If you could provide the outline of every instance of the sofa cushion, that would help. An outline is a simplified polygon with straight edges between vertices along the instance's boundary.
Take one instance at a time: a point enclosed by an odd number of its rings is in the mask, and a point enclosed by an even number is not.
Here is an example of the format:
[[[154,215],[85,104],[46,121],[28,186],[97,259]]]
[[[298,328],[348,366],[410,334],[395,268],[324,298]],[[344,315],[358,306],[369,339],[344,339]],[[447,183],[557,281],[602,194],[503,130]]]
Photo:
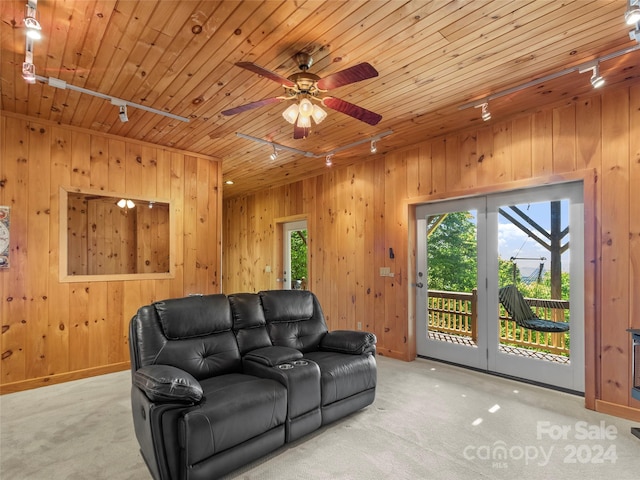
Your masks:
[[[308,352],[304,357],[318,364],[321,374],[321,405],[325,406],[335,402],[375,387],[377,382],[377,372],[375,359],[374,355],[356,355],[322,351]]]
[[[228,296],[232,314],[233,322],[233,329],[236,335],[237,340],[241,355],[256,349],[271,346],[272,343],[269,337],[260,298],[257,294],[247,293],[242,293],[238,294],[233,294]]]
[[[259,292],[270,337],[274,345],[290,347],[305,352],[317,350],[323,337],[327,332],[327,328],[321,308],[315,296],[310,291],[292,290],[272,290]]]
[[[221,294],[213,295],[199,295],[182,298],[159,301],[154,304],[160,319],[164,334],[169,340],[176,340],[204,336],[223,331],[230,331],[232,327],[232,318],[229,303],[226,296]]]
[[[215,377],[202,381],[204,396],[200,404],[187,411],[180,421],[180,443],[185,452],[187,465],[193,465],[214,455],[260,435],[284,423],[287,411],[287,397],[286,388],[275,380],[264,379],[242,374],[230,374]]]

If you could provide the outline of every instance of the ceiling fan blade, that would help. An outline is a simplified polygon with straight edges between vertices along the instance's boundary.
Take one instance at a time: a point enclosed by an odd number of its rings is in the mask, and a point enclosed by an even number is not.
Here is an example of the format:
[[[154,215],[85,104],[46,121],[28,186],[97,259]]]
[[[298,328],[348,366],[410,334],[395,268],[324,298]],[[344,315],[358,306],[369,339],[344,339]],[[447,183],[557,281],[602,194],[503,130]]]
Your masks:
[[[248,70],[278,83],[284,86],[289,87],[294,87],[295,83],[288,79],[282,76],[275,72],[273,72],[251,62],[237,62],[235,65]]]
[[[327,107],[345,114],[369,124],[374,125],[378,124],[382,118],[382,116],[366,109],[343,100],[333,97],[327,97],[322,100],[322,103]]]
[[[378,76],[378,73],[376,69],[368,63],[365,62],[329,75],[321,79],[317,83],[317,87],[321,90],[327,91],[332,89]]]
[[[221,112],[224,116],[229,116],[244,112],[252,109],[279,102],[285,98],[279,97],[272,97],[243,105],[232,108]]]
[[[296,139],[302,139],[308,137],[311,128],[299,127],[296,125],[294,125],[294,133],[293,138]]]

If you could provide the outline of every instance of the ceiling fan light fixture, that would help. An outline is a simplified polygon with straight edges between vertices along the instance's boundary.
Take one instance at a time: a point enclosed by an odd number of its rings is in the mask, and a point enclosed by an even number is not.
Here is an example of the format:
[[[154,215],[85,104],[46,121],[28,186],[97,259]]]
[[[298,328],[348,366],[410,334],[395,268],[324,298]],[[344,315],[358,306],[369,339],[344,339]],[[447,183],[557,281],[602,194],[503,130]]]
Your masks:
[[[302,128],[310,128],[311,126],[311,117],[300,114],[298,117],[297,122],[297,127]]]
[[[282,114],[283,118],[289,123],[291,124],[295,124],[299,112],[299,108],[297,104],[291,104]]]
[[[313,112],[313,107],[312,103],[306,98],[304,98],[300,101],[299,106],[299,115],[303,117],[307,117],[307,118],[311,116]]]
[[[316,105],[313,105],[312,113],[311,115],[313,118],[316,124],[320,124],[327,116],[327,114],[323,109]]]

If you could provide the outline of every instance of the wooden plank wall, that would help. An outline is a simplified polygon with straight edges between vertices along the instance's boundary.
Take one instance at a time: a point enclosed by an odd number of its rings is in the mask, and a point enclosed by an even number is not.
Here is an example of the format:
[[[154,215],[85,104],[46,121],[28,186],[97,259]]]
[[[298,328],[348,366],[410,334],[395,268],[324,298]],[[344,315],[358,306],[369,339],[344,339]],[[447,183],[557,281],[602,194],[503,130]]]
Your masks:
[[[138,307],[156,300],[194,293],[220,293],[221,231],[221,164],[214,159],[84,130],[70,128],[25,117],[3,113],[0,117],[0,204],[11,206],[11,268],[0,271],[0,311],[2,320],[0,389],[4,393],[127,368],[129,359],[127,340],[129,320]],[[158,280],[103,281],[64,283],[59,282],[59,189],[61,185],[98,190],[113,194],[170,199],[172,211],[176,218],[175,278]]]
[[[276,263],[276,219],[289,215],[307,215],[311,266],[310,284],[320,301],[331,329],[357,328],[357,321],[378,336],[380,353],[409,361],[415,357],[409,269],[414,252],[409,250],[411,225],[408,205],[425,199],[446,198],[536,185],[564,177],[585,178],[585,255],[587,388],[585,406],[610,413],[640,418],[640,403],[630,397],[631,362],[628,327],[640,328],[640,189],[630,187],[640,183],[640,86],[606,91],[599,95],[477,129],[426,141],[354,166],[328,170],[324,175],[248,196],[229,198],[224,203],[223,288],[226,293],[278,288],[281,272],[264,273],[264,267]],[[389,267],[395,277],[380,277],[379,267]]]

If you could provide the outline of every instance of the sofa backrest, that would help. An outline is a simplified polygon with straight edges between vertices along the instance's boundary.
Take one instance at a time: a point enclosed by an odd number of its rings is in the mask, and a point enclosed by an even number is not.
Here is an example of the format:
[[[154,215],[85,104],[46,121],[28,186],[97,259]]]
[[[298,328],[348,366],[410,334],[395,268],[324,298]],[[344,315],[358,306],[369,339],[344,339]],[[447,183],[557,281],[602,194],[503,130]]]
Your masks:
[[[140,308],[131,321],[130,330],[130,343],[132,370],[148,365],[161,364],[174,366],[187,372],[199,380],[217,375],[242,371],[240,353],[233,330],[233,322],[228,299],[223,293],[214,295],[193,296],[160,301]]]
[[[320,342],[328,330],[322,310],[316,297],[312,292],[304,290],[270,290],[259,292],[265,319],[267,324],[269,335],[273,345],[291,347],[299,350],[304,353],[319,349]]]
[[[254,293],[229,294],[228,298],[231,309],[233,320],[233,328],[240,351],[241,356],[255,349],[271,346],[272,342],[268,334],[266,321],[262,307],[260,296]]]

